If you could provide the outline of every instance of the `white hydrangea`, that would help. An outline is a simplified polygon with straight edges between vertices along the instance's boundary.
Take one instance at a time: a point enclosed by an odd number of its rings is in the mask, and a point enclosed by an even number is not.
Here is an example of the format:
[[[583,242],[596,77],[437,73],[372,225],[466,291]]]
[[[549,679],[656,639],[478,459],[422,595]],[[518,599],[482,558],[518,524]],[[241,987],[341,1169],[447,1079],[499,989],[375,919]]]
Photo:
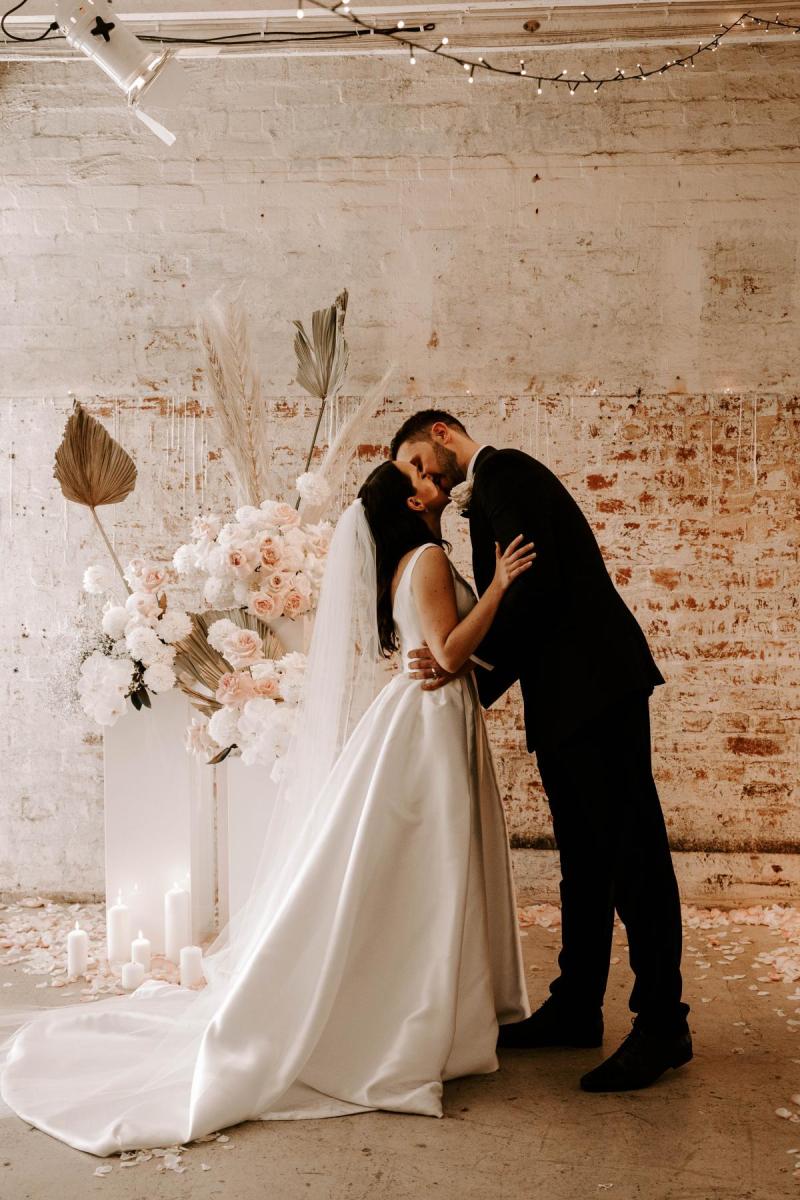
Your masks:
[[[126,643],[129,653],[133,659],[142,663],[147,667],[157,662],[168,663],[173,660],[176,652],[174,647],[165,645],[159,638],[154,630],[148,626],[137,626],[126,635]]]
[[[100,595],[113,591],[116,581],[115,572],[106,564],[98,564],[87,567],[83,576],[83,587],[86,592],[93,595]]]
[[[314,506],[322,506],[328,503],[331,495],[330,487],[321,475],[317,472],[305,472],[296,479],[296,487],[301,500]]]
[[[112,658],[95,651],[82,663],[77,691],[84,711],[100,725],[111,726],[125,712],[125,699],[132,682],[133,664],[129,658]]]
[[[169,608],[162,615],[156,627],[157,635],[164,641],[170,643],[176,642],[188,637],[192,630],[192,620],[188,613],[183,610]]]
[[[290,705],[298,703],[302,695],[306,674],[307,656],[299,652],[291,652],[276,662],[276,667],[280,676],[281,694]]]
[[[236,743],[238,736],[238,723],[239,711],[231,707],[223,707],[215,712],[210,719],[208,725],[208,733],[218,747],[225,748]]]
[[[104,633],[115,641],[123,637],[129,620],[130,615],[124,606],[116,605],[107,605],[104,611],[102,619],[102,628]]]
[[[155,661],[145,670],[143,678],[145,686],[156,694],[160,694],[169,690],[176,684],[176,677],[174,672],[167,662]]]
[[[185,544],[178,547],[173,556],[172,562],[175,569],[179,575],[190,575],[196,572],[198,567],[196,551],[194,546],[190,544]]]
[[[239,627],[234,622],[227,618],[222,618],[212,623],[208,630],[207,641],[213,648],[222,654],[222,647],[225,640],[230,634],[235,632]]]

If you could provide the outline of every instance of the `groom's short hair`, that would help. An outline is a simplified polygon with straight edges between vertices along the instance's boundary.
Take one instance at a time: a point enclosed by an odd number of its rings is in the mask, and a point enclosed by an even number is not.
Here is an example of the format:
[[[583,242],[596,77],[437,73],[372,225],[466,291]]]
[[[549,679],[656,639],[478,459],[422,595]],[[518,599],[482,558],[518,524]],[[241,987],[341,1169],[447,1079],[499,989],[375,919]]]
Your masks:
[[[437,423],[442,423],[458,429],[463,433],[467,432],[462,422],[445,411],[432,409],[417,412],[407,419],[397,432],[392,440],[390,449],[391,457],[394,460],[401,445],[408,441],[429,441],[432,426]]]

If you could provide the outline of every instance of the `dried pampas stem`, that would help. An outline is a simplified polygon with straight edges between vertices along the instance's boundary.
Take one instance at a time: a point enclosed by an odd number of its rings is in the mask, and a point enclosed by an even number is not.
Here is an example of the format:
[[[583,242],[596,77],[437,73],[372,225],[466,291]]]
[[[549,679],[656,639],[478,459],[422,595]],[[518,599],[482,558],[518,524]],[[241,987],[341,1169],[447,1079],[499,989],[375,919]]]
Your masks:
[[[241,286],[234,296],[225,301],[220,290],[211,297],[205,317],[199,321],[199,334],[206,352],[209,375],[215,398],[214,415],[217,421],[224,448],[228,453],[243,497],[248,503],[258,506],[269,494],[269,465],[271,458],[271,431],[268,407],[261,395],[260,382],[252,360],[245,315],[240,298]]]
[[[56,451],[53,474],[67,500],[88,507],[127,591],[131,590],[125,578],[120,562],[96,512],[97,506],[120,503],[134,490],[137,476],[137,469],[131,457],[108,433],[101,423],[87,413],[79,402],[75,401],[73,411],[66,424],[62,441]]]

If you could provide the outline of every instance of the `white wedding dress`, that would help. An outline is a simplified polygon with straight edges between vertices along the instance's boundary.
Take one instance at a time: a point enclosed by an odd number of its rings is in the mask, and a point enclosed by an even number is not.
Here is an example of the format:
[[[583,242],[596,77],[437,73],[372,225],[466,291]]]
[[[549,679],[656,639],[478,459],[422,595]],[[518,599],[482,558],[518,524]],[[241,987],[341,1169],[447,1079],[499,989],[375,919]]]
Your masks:
[[[325,816],[304,851],[303,864],[256,947],[215,1011],[206,1010],[195,992],[150,980],[129,996],[44,1012],[17,1031],[2,1076],[3,1099],[23,1119],[80,1150],[99,1155],[184,1143],[247,1119],[326,1117],[376,1109],[441,1116],[443,1080],[496,1071],[497,1025],[529,1016],[505,823],[480,706],[472,675],[431,693],[399,672],[381,691],[353,731],[324,787]],[[426,547],[421,547],[408,563],[395,594],[394,613],[404,655],[424,640],[411,588],[413,568]],[[466,583],[454,571],[459,613],[463,617],[476,600]]]

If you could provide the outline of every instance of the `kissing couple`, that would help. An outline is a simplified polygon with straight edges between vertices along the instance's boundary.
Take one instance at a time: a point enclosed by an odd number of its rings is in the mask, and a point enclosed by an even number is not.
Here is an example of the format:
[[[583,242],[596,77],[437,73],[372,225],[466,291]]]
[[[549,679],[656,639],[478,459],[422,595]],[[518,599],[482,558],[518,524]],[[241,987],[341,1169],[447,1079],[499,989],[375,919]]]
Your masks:
[[[393,438],[390,460],[373,469],[334,532],[314,628],[303,700],[250,898],[208,950],[201,993],[150,979],[129,996],[45,1010],[17,1030],[6,1046],[1,1094],[22,1118],[75,1147],[99,1155],[188,1142],[241,1121],[334,1116],[379,1109],[441,1117],[444,1081],[498,1070],[497,1046],[534,1054],[539,1047],[600,1047],[615,911],[626,927],[635,982],[630,999],[633,1028],[617,1050],[579,1080],[585,1091],[610,1092],[645,1087],[693,1056],[680,975],[681,929],[679,898],[650,757],[649,695],[663,681],[641,629],[615,588],[588,522],[564,486],[545,465],[517,450],[478,445],[457,417],[433,409],[412,415]],[[482,712],[519,680],[529,752],[534,752],[552,815],[561,868],[562,948],[548,998],[531,1014],[524,977],[506,825]],[[440,521],[451,498],[469,519],[477,597],[449,560]],[[385,659],[398,653],[403,667],[387,679]]]

